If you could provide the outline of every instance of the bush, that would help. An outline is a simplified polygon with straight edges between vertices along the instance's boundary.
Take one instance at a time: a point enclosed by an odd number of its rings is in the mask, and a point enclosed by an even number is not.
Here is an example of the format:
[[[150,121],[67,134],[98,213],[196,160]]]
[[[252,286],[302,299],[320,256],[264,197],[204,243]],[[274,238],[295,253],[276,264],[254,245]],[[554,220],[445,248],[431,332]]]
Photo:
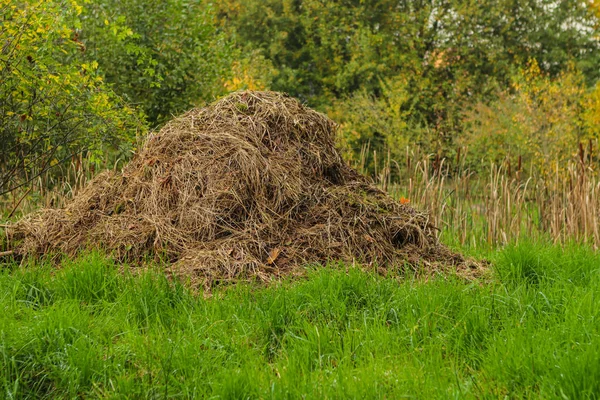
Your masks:
[[[568,164],[567,162],[578,156],[579,144],[598,137],[597,129],[593,124],[591,111],[587,111],[588,126],[584,125],[585,115],[584,103],[594,100],[586,91],[583,77],[577,72],[570,70],[552,78],[541,72],[536,62],[531,62],[528,67],[520,71],[513,77],[511,89],[500,92],[498,99],[488,104],[479,103],[467,115],[465,121],[465,134],[459,143],[468,147],[471,160],[474,166],[488,165],[492,162],[498,164],[508,159],[513,160],[513,165],[520,158],[523,165],[532,167],[535,172],[547,174],[556,172]]]
[[[372,172],[376,166],[373,154],[383,155],[379,161],[384,162],[384,158],[388,155],[393,159],[400,162],[405,158],[407,148],[429,151],[435,151],[435,136],[427,127],[425,121],[419,120],[418,115],[410,106],[411,102],[411,95],[407,87],[409,81],[400,77],[389,79],[381,83],[381,94],[376,97],[363,89],[352,96],[341,100],[337,100],[329,110],[330,116],[336,121],[340,123],[339,136],[339,142],[342,148],[346,159],[352,162],[361,164],[364,169]]]
[[[85,61],[81,55],[84,48],[77,33],[80,28],[79,15],[82,9],[76,1],[56,0],[37,1],[29,0],[0,0],[0,13],[4,21],[0,29],[0,42],[3,46],[0,52],[0,122],[0,196],[26,184],[36,177],[76,155],[83,152],[89,155],[92,161],[100,161],[107,151],[114,153],[125,152],[133,143],[137,132],[144,127],[135,110],[124,104],[105,83],[98,71],[98,63],[91,61]]]
[[[234,52],[229,42],[217,27],[211,5],[200,0],[187,1],[177,0],[150,2],[143,0],[102,0],[87,3],[82,14],[82,40],[86,47],[86,58],[98,61],[99,69],[117,93],[143,110],[152,126],[159,125],[194,106],[203,104],[225,93],[224,81],[231,75],[231,68]]]

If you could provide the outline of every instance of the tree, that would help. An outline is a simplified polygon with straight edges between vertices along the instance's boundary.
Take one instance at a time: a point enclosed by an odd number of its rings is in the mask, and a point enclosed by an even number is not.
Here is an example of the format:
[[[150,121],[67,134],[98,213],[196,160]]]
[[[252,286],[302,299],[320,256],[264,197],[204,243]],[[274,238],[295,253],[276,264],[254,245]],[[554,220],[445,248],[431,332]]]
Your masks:
[[[522,69],[512,77],[511,87],[501,92],[497,98],[488,104],[479,103],[466,116],[466,131],[460,141],[461,145],[468,147],[469,151],[468,158],[474,170],[482,170],[492,163],[498,165],[509,159],[514,165],[522,163],[536,173],[553,177],[560,172],[565,172],[569,162],[579,157],[580,146],[599,139],[598,129],[590,123],[597,117],[597,107],[594,92],[586,91],[582,74],[574,71],[565,71],[555,77],[551,77],[542,71],[534,59],[527,67]]]

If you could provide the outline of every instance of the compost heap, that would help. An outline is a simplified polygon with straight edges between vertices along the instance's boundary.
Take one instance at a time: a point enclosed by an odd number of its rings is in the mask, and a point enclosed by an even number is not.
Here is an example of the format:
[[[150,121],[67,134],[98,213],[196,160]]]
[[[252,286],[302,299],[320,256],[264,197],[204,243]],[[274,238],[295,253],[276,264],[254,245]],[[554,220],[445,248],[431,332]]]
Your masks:
[[[62,209],[47,209],[23,219],[9,229],[18,256],[36,256],[48,253],[74,254],[85,248],[100,247],[112,252],[117,257],[133,263],[157,257],[168,260],[171,270],[209,286],[216,281],[259,278],[263,280],[300,270],[300,266],[337,260],[372,265],[385,270],[445,271],[450,270],[467,271],[472,267],[461,257],[440,244],[426,215],[396,201],[344,163],[334,145],[335,123],[323,115],[304,106],[295,99],[281,93],[245,91],[233,94],[203,109],[194,109],[173,120],[157,133],[150,135],[141,149],[122,172],[108,171],[96,177]]]

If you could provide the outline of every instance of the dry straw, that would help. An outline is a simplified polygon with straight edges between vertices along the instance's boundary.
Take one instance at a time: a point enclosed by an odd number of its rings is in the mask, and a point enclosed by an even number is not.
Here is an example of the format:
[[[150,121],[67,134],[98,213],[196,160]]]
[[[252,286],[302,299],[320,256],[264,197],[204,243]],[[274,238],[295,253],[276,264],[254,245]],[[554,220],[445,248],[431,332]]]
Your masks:
[[[169,261],[171,270],[209,286],[216,281],[260,278],[264,280],[287,273],[296,273],[301,265],[339,260],[377,266],[384,271],[410,269],[426,273],[453,270],[468,276],[478,273],[476,267],[439,243],[427,215],[394,200],[344,163],[334,145],[335,124],[325,116],[305,107],[296,100],[279,92],[237,92],[203,109],[194,109],[168,123],[161,131],[150,136],[140,151],[121,173],[109,171],[96,177],[63,209],[46,209],[25,218],[9,229],[15,253],[21,256],[39,256],[50,252],[72,254],[89,247],[101,247],[130,262],[160,257]]]

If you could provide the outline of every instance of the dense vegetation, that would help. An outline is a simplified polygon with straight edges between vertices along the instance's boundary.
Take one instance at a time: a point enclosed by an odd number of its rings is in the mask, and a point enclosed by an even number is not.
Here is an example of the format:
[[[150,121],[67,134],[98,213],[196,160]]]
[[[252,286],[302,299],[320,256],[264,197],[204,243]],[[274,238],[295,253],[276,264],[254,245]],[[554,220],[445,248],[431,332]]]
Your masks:
[[[540,0],[483,2],[465,0],[359,1],[229,1],[219,2],[171,0],[154,4],[139,0],[81,2],[77,0],[3,0],[0,4],[2,18],[0,66],[0,114],[2,146],[0,153],[0,192],[6,192],[81,152],[94,163],[128,156],[138,134],[159,126],[174,115],[238,88],[283,90],[326,112],[341,123],[340,142],[348,158],[365,163],[372,173],[378,165],[371,152],[388,153],[398,162],[406,159],[406,147],[453,159],[461,147],[469,146],[472,166],[479,168],[481,160],[500,162],[511,159],[534,164],[538,173],[550,172],[539,160],[564,162],[578,154],[578,144],[599,138],[600,92],[597,87],[599,55],[598,2]]]
[[[445,156],[453,155],[464,133],[469,131],[469,125],[503,125],[497,116],[476,112],[485,105],[497,110],[506,107],[520,108],[524,97],[532,100],[535,117],[547,118],[543,105],[551,101],[571,108],[585,97],[581,92],[576,98],[560,91],[552,93],[552,101],[536,89],[541,85],[565,85],[565,74],[578,76],[567,82],[570,91],[593,86],[597,78],[598,44],[596,37],[597,18],[589,4],[577,1],[556,2],[547,0],[480,2],[457,0],[425,1],[348,1],[323,3],[310,1],[276,1],[222,2],[220,17],[224,24],[249,51],[258,48],[275,68],[271,87],[286,91],[333,113],[343,125],[343,139],[355,155],[366,142],[371,142],[371,149],[392,151],[394,158],[402,158],[407,145]],[[572,113],[549,121],[550,127],[540,132],[525,131],[518,137],[494,138],[508,143],[513,157],[528,149],[522,141],[541,141],[550,136],[555,124],[576,124],[580,114]],[[524,110],[509,117],[532,118]],[[474,145],[485,145],[486,138],[477,136]],[[513,96],[508,105],[493,101]],[[575,147],[577,139],[569,137],[569,146]],[[486,156],[477,152],[476,157]]]
[[[171,0],[156,2],[137,0],[0,0],[0,223],[40,207],[60,205],[102,169],[123,165],[149,131],[160,127],[172,116],[239,89],[269,89],[288,92],[340,122],[338,142],[347,160],[399,199],[429,212],[445,243],[491,261],[489,276],[472,283],[453,276],[412,277],[382,276],[350,266],[309,267],[306,278],[263,285],[249,283],[215,289],[210,299],[164,277],[160,267],[135,273],[98,253],[55,264],[41,262],[19,265],[12,259],[0,224],[0,398],[396,398],[407,396],[422,398],[598,398],[600,391],[600,336],[598,320],[600,280],[600,179],[598,172],[600,128],[600,1],[502,0],[345,0],[325,2],[313,0]]]
[[[0,42],[3,46],[0,55],[0,165],[0,196],[28,183],[51,168],[71,160],[75,156],[84,153],[93,161],[98,161],[108,154],[113,158],[122,154],[134,143],[137,131],[144,127],[135,109],[125,103],[103,78],[96,60],[87,60],[80,55],[85,52],[85,44],[80,41],[78,31],[81,27],[79,16],[83,9],[76,4],[42,1],[21,3],[8,0],[1,0],[0,5],[2,23],[0,30]]]

